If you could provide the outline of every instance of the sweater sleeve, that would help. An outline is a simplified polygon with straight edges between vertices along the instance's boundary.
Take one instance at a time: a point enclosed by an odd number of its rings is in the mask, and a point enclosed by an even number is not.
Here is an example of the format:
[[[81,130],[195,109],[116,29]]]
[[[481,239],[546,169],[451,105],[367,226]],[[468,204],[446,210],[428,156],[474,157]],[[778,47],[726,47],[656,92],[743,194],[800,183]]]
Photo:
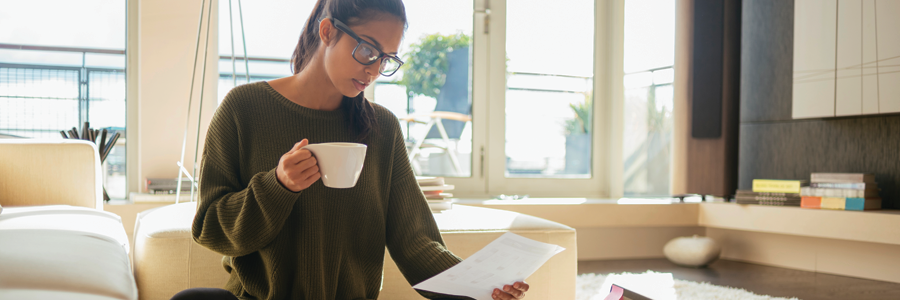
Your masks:
[[[270,242],[278,235],[292,208],[302,192],[295,193],[283,187],[276,179],[275,166],[269,171],[257,173],[246,183],[241,183],[240,156],[241,142],[235,115],[227,98],[216,112],[211,122],[205,142],[200,179],[200,196],[197,210],[192,226],[193,239],[201,245],[221,254],[234,257],[246,255],[259,250]]]
[[[443,241],[436,223],[423,194],[416,180],[408,159],[405,143],[396,118],[393,139],[390,197],[389,208],[387,218],[387,246],[392,258],[409,283],[415,285],[459,263],[461,259],[448,250]],[[471,299],[457,296],[444,295],[420,290],[416,290],[423,296],[430,299]]]

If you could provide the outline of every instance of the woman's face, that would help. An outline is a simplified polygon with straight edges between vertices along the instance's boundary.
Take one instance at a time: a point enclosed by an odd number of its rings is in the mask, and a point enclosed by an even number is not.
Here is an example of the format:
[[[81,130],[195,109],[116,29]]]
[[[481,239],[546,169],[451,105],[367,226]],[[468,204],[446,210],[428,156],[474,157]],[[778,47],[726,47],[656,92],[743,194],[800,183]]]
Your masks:
[[[358,43],[354,38],[347,34],[341,34],[337,41],[323,40],[325,47],[324,63],[326,72],[336,89],[343,95],[349,97],[355,97],[380,76],[380,59],[371,65],[364,65],[356,61],[352,55]],[[404,24],[395,17],[383,14],[364,23],[348,27],[361,38],[374,45],[382,52],[392,55],[396,55],[402,38]],[[327,18],[319,27],[323,37],[335,37],[339,31]]]

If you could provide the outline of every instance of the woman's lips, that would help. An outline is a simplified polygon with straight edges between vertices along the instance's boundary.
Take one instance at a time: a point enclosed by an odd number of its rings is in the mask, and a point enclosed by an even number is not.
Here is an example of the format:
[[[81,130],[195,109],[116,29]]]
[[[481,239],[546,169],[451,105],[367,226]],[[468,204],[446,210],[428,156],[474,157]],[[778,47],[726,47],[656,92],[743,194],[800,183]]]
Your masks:
[[[360,91],[364,91],[367,85],[355,79],[352,79],[352,81],[355,87]]]

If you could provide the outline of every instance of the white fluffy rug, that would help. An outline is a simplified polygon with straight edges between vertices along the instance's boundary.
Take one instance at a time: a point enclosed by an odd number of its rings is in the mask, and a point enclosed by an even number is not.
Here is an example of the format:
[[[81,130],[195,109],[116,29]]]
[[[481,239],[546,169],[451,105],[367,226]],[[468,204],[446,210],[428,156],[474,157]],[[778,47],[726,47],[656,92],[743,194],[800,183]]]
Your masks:
[[[650,271],[642,274],[634,274],[628,273],[603,275],[593,274],[585,274],[577,276],[576,285],[576,300],[603,300],[609,292],[609,287],[614,283],[655,300],[688,300],[693,299],[732,300],[799,300],[795,298],[784,298],[758,295],[742,289],[712,285],[708,283],[702,283],[673,279],[672,273],[657,273]]]

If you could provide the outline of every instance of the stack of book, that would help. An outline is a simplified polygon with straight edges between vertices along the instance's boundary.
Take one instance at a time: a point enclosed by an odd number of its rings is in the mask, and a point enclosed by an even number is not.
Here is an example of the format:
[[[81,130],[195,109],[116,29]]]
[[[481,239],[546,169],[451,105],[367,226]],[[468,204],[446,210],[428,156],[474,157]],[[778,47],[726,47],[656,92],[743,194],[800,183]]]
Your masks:
[[[416,178],[421,189],[424,194],[430,208],[433,213],[438,213],[452,208],[452,204],[449,198],[453,195],[447,192],[454,188],[454,186],[445,184],[443,177],[417,177]]]
[[[804,180],[782,180],[760,179],[753,179],[753,186],[751,191],[743,190],[736,191],[735,199],[738,204],[752,204],[774,206],[800,206],[801,202],[800,189],[809,183]]]
[[[874,210],[881,209],[882,200],[879,196],[879,189],[874,179],[874,174],[854,173],[812,173],[809,186],[801,189],[801,207],[813,209],[856,210]]]
[[[176,178],[147,178],[145,187],[149,194],[175,194],[177,190]],[[181,193],[190,193],[191,187],[190,188],[191,182],[188,178],[183,178],[181,181]]]

